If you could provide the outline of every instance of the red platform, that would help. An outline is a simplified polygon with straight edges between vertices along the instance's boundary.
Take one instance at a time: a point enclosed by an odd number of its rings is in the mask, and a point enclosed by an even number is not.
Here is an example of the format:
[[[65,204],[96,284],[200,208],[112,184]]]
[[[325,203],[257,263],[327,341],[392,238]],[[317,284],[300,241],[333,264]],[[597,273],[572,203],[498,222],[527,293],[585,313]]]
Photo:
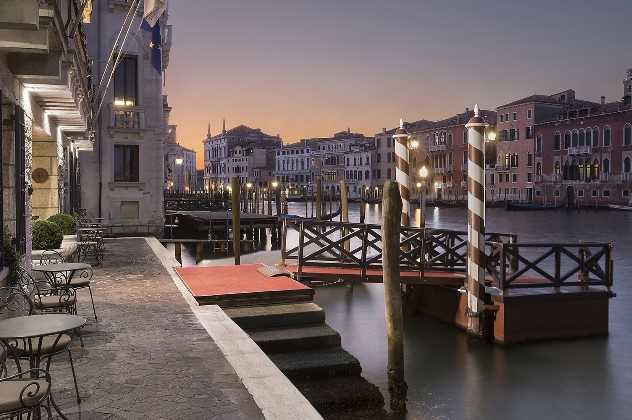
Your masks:
[[[248,264],[238,266],[188,267],[176,268],[176,271],[191,293],[200,304],[216,304],[223,307],[246,306],[250,305],[307,301],[313,298],[314,290],[286,276],[269,277],[258,271],[260,264]]]

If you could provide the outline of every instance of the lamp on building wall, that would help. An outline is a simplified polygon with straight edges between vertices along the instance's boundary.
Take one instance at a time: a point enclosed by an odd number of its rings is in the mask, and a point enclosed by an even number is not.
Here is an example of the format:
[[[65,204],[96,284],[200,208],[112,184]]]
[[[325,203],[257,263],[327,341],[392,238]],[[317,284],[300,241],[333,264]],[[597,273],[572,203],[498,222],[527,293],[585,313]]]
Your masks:
[[[182,165],[183,163],[183,158],[179,157],[176,157],[175,161],[176,165]]]
[[[271,185],[272,187],[272,188],[276,189],[279,185],[280,184],[276,181],[273,181]]]
[[[419,147],[419,143],[417,139],[412,138],[408,143],[408,146],[410,150],[415,150]]]
[[[490,129],[485,132],[487,140],[491,141],[495,141],[497,137],[497,134],[495,130],[494,129]]]
[[[420,168],[419,171],[419,175],[422,180],[424,180],[428,177],[429,173],[429,172],[426,166],[425,165]]]

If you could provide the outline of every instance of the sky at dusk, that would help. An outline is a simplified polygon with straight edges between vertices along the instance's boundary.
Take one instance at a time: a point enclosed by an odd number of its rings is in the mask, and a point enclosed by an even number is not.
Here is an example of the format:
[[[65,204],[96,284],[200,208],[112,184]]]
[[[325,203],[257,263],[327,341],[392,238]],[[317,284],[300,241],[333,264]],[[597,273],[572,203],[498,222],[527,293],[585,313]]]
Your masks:
[[[172,110],[171,123],[178,125],[178,142],[198,151],[198,169],[202,163],[202,142],[210,120],[212,133],[217,134],[225,117],[229,128],[242,123],[271,134],[280,134],[286,143],[308,137],[327,136],[350,127],[352,131],[373,135],[384,127],[394,127],[400,120],[436,119],[452,116],[477,102],[486,110],[532,93],[552,93],[575,88],[578,98],[596,100],[604,94],[610,102],[621,98],[625,71],[632,66],[631,0],[533,0],[529,1],[491,0],[173,0],[169,2],[169,23],[173,25],[173,41],[166,88]]]

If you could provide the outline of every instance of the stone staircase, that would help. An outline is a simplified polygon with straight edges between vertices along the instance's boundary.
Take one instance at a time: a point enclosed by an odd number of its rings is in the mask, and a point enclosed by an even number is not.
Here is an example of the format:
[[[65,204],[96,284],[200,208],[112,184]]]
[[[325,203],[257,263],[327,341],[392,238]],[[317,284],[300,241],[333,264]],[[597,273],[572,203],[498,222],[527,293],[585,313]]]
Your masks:
[[[342,348],[339,334],[325,323],[325,314],[322,308],[312,302],[300,303],[224,309],[226,313],[248,334],[326,419],[344,420],[365,419],[378,420],[387,417],[384,408],[384,400],[378,388],[361,376],[362,369],[358,360]]]

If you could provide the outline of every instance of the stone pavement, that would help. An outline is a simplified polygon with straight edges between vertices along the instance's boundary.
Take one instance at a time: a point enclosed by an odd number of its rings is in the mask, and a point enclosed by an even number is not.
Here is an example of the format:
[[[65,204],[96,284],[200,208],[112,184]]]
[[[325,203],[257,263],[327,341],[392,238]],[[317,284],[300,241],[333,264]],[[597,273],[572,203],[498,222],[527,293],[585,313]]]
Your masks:
[[[87,289],[78,291],[79,314],[88,318],[88,324],[82,331],[85,348],[81,348],[78,340],[73,340],[72,351],[82,402],[79,407],[76,402],[70,368],[66,354],[54,357],[51,372],[53,383],[53,394],[65,414],[72,419],[256,419],[263,418],[260,410],[216,345],[201,325],[161,264],[143,238],[107,240],[104,263],[95,269],[92,285],[99,322],[93,320]]]

